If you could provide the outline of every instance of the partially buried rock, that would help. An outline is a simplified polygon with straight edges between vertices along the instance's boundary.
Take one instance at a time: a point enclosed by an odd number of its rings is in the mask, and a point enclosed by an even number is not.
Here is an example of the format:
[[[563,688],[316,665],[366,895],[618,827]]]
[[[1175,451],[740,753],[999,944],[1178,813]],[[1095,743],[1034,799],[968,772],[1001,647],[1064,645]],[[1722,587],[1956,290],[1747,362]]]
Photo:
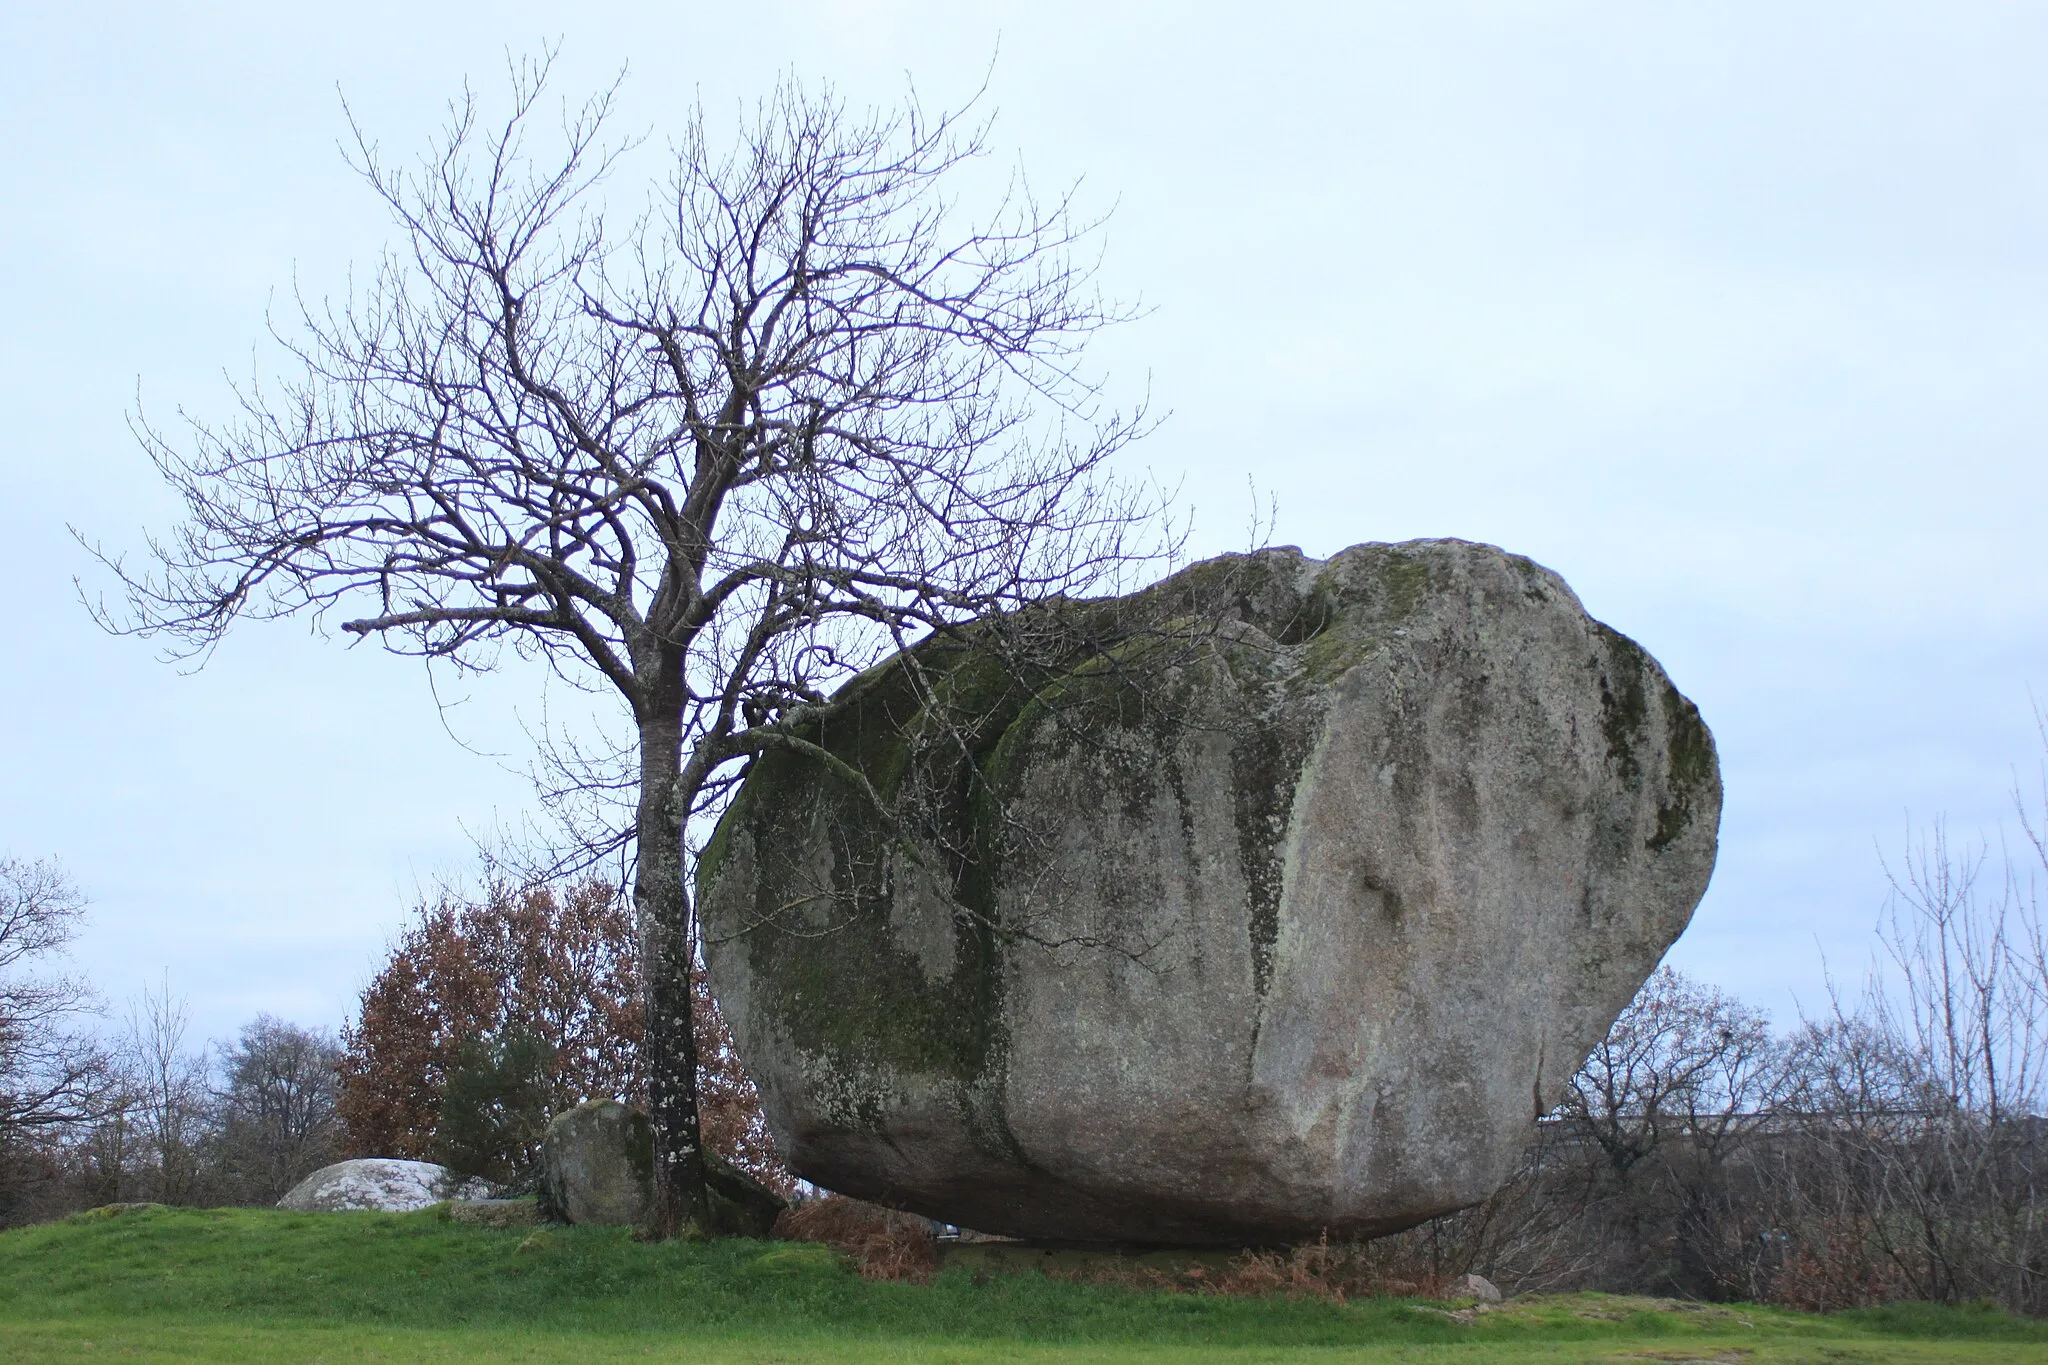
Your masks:
[[[549,1216],[563,1222],[644,1227],[651,1215],[653,1197],[651,1128],[647,1116],[616,1100],[588,1101],[553,1117],[543,1140],[540,1205]]]
[[[1713,742],[1697,712],[1639,645],[1591,618],[1556,574],[1491,546],[1443,540],[1353,547],[1321,562],[1287,548],[1205,562],[1128,599],[1057,604],[926,642],[855,680],[798,732],[835,761],[787,747],[761,753],[703,857],[699,889],[712,982],[793,1172],[834,1190],[994,1233],[1074,1241],[1227,1245],[1384,1234],[1484,1199],[1509,1172],[1540,1115],[1687,923],[1712,870],[1722,794]],[[993,661],[1026,638],[1039,642],[1039,672]]]
[[[540,1205],[547,1215],[560,1221],[642,1227],[649,1223],[653,1211],[652,1131],[647,1115],[617,1100],[588,1101],[556,1116],[550,1123],[543,1141]],[[712,1152],[704,1154],[712,1231],[720,1235],[766,1237],[787,1202]]]
[[[770,1237],[777,1219],[789,1206],[788,1201],[744,1171],[715,1153],[704,1153],[711,1230],[717,1235],[762,1238]]]
[[[1476,1273],[1468,1273],[1459,1277],[1451,1287],[1453,1297],[1472,1297],[1483,1303],[1499,1303],[1504,1299],[1501,1291],[1487,1278]]]
[[[492,1198],[497,1191],[486,1180],[462,1177],[437,1164],[410,1160],[374,1158],[345,1161],[314,1171],[280,1199],[276,1207],[289,1210],[326,1212],[357,1211],[407,1212],[450,1199],[480,1200]]]

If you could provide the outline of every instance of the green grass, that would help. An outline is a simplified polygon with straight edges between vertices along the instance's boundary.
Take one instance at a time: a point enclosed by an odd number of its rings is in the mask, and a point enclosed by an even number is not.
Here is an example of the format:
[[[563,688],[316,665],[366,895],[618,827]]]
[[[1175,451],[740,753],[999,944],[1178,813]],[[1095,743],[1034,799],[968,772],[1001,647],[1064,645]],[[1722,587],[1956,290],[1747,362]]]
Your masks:
[[[1745,1362],[2048,1361],[2048,1325],[1981,1310],[1897,1309],[1824,1318],[1753,1307],[1702,1307],[1583,1294],[1530,1299],[1458,1322],[1439,1305],[1392,1299],[1342,1304],[1137,1291],[1023,1275],[977,1276],[950,1270],[928,1286],[865,1283],[819,1246],[747,1241],[646,1246],[613,1229],[496,1230],[448,1222],[434,1213],[303,1215],[264,1210],[143,1209],[0,1233],[0,1357],[12,1361],[90,1358],[499,1361],[657,1359],[710,1362],[1277,1361],[1578,1361],[1612,1359]]]

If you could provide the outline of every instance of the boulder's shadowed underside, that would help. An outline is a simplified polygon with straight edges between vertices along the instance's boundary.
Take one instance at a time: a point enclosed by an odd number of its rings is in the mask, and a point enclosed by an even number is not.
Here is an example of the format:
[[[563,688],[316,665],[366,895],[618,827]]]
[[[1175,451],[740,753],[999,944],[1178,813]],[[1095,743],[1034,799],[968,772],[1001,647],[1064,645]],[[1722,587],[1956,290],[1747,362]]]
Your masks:
[[[810,738],[863,775],[891,813],[817,757],[777,751],[759,759],[705,855],[699,887],[713,984],[793,1170],[820,1185],[986,1231],[1081,1241],[1231,1245],[1389,1232],[1485,1198],[1512,1168],[1529,1128],[1686,924],[1712,872],[1721,793],[1713,742],[1695,709],[1635,643],[1589,618],[1557,575],[1490,546],[1448,540],[1358,546],[1319,562],[1283,549],[1201,563],[1132,598],[1046,607],[1052,664],[1020,674],[967,643],[934,640],[852,682]]]

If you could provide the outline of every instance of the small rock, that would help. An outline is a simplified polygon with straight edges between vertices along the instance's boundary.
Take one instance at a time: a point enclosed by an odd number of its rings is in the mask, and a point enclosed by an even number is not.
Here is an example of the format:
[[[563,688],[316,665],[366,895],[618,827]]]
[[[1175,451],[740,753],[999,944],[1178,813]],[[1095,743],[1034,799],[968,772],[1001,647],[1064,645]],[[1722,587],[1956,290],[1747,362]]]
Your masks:
[[[1459,1278],[1452,1286],[1455,1297],[1472,1297],[1483,1303],[1497,1303],[1502,1301],[1503,1294],[1490,1280],[1476,1273],[1467,1273]]]
[[[313,1172],[280,1199],[277,1208],[315,1212],[366,1211],[401,1212],[414,1211],[448,1199],[488,1200],[498,1192],[486,1180],[460,1176],[439,1164],[401,1159],[368,1158],[340,1162]]]
[[[761,1184],[746,1172],[713,1153],[705,1152],[705,1159],[712,1228],[715,1235],[760,1238],[768,1238],[778,1216],[789,1206],[787,1201]]]
[[[540,1206],[550,1218],[569,1223],[638,1226],[648,1223],[652,1207],[652,1134],[648,1117],[617,1100],[589,1101],[557,1115],[548,1126],[543,1140]]]
[[[546,1216],[570,1223],[640,1226],[648,1224],[653,1206],[652,1130],[647,1115],[616,1100],[589,1101],[557,1116],[549,1126],[543,1141],[540,1205]],[[715,1235],[765,1237],[787,1202],[714,1153],[704,1153],[712,1230]]]

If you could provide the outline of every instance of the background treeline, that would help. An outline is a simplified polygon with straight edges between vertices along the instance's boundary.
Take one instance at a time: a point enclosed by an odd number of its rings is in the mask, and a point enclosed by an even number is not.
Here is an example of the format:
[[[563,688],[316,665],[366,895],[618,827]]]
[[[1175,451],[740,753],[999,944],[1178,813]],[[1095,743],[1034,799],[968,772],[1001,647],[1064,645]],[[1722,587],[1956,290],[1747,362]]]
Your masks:
[[[0,986],[0,1226],[36,1221],[98,1204],[144,1200],[183,1204],[272,1203],[306,1172],[328,1162],[344,1143],[334,1117],[341,1050],[330,1036],[261,1014],[227,1042],[191,1048],[185,1009],[166,991],[148,991],[104,1031],[87,1029],[96,1002],[76,980],[45,978]],[[18,1006],[26,995],[46,1006],[27,1021]],[[19,864],[0,864],[0,875],[20,871]]]
[[[167,988],[147,991],[118,1018],[108,1019],[82,981],[30,970],[74,934],[85,903],[53,865],[0,862],[0,1227],[37,1221],[105,1203],[131,1201],[200,1205],[271,1204],[309,1172],[350,1156],[391,1156],[435,1161],[519,1191],[531,1187],[547,1120],[588,1097],[642,1098],[640,993],[630,914],[616,888],[596,881],[524,889],[491,883],[473,898],[447,893],[418,907],[339,1038],[263,1015],[226,1041],[195,1041],[183,1005]],[[711,1149],[778,1188],[788,1184],[726,1029],[698,982],[697,1034],[705,1140]]]
[[[1315,1250],[1386,1286],[1438,1284],[1472,1269],[1512,1291],[1587,1288],[1836,1309],[1895,1300],[1992,1301],[2023,1313],[2048,1314],[2048,939],[2036,891],[2048,864],[2038,822],[2024,819],[2021,857],[1954,851],[1938,828],[1897,875],[1868,980],[1785,1033],[1754,1008],[1668,968],[1657,971],[1571,1081],[1562,1106],[1533,1122],[1525,1161],[1487,1203],[1359,1248]],[[419,1156],[517,1188],[529,1183],[547,1117],[588,1096],[638,1097],[640,1019],[630,917],[615,889],[599,882],[444,897],[419,907],[340,1039],[261,1016],[228,1042],[188,1049],[183,1012],[167,991],[145,994],[113,1033],[80,1030],[92,1004],[81,982],[24,971],[68,936],[84,904],[49,865],[1,862],[0,907],[0,1219],[12,1224],[116,1200],[269,1203],[309,1170],[348,1155]],[[786,1189],[752,1089],[699,983],[707,1145]]]

